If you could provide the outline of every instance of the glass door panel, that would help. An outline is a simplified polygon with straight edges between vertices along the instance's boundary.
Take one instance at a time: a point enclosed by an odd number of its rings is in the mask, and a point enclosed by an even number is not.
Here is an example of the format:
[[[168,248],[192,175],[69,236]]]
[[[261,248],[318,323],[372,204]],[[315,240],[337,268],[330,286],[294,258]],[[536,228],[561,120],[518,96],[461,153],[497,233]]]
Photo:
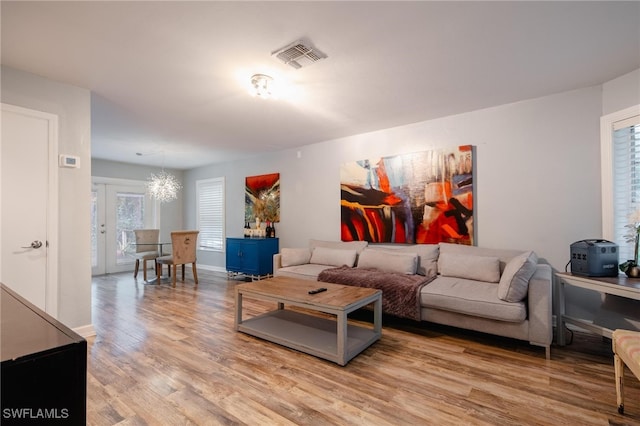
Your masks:
[[[92,220],[92,275],[120,272],[133,271],[135,260],[135,240],[134,229],[155,228],[155,205],[146,194],[146,188],[144,182],[133,182],[126,184],[105,184],[97,183],[93,186],[91,210]]]
[[[144,215],[145,209],[145,198],[144,194],[132,192],[116,192],[116,206],[117,212],[116,216],[115,237],[117,241],[116,260],[116,265],[123,265],[132,264],[135,260],[132,254],[135,253],[135,239],[134,230],[145,228],[145,219]]]

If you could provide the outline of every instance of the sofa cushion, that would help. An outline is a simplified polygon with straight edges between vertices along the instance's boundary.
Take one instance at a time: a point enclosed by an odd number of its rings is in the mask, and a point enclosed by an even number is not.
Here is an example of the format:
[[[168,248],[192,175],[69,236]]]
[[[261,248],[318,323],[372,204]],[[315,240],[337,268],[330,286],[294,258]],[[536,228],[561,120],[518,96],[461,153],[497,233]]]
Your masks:
[[[327,265],[311,264],[305,264],[301,265],[298,265],[280,268],[275,272],[275,276],[285,276],[310,280],[316,281],[318,276],[323,270],[333,268],[334,266]]]
[[[463,254],[479,256],[499,257],[500,261],[501,274],[506,266],[506,264],[513,258],[524,252],[521,250],[497,249],[466,245],[449,243],[439,243],[440,249],[440,254],[445,253]]]
[[[415,253],[400,253],[392,251],[375,250],[365,249],[359,256],[357,264],[357,268],[375,268],[381,271],[395,273],[415,275],[419,256]]]
[[[496,320],[512,322],[521,322],[525,320],[527,314],[525,302],[517,302],[513,303],[502,300],[498,297],[498,288],[496,284],[453,277],[446,277],[440,276],[422,288],[420,295],[420,303],[423,308],[430,308],[448,311]]]
[[[301,265],[309,263],[311,256],[311,251],[307,248],[283,248],[280,250],[281,256],[281,263],[282,267],[286,267],[290,266]]]
[[[507,263],[499,283],[498,290],[498,297],[508,302],[517,302],[523,300],[527,294],[528,290],[529,281],[535,272],[537,264],[537,256],[531,251],[527,251],[517,256]]]
[[[497,257],[485,256],[478,256],[467,254],[445,253],[441,253],[438,259],[438,270],[442,276],[456,277],[493,283],[498,283],[500,280],[500,262]]]
[[[316,264],[336,266],[341,266],[345,265],[350,267],[354,267],[357,255],[357,250],[349,250],[337,249],[322,247],[314,247],[309,263]]]
[[[351,241],[347,242],[339,241],[331,241],[317,240],[311,239],[309,242],[309,247],[312,252],[315,248],[320,247],[335,249],[350,250],[355,250],[358,254],[364,250],[367,247],[368,243],[367,241]]]
[[[439,252],[439,244],[426,244],[404,245],[400,244],[386,245],[380,244],[378,245],[371,245],[367,246],[367,250],[371,250],[390,251],[394,253],[406,253],[417,254],[418,258],[417,261],[416,274],[431,277],[437,275],[437,263]]]

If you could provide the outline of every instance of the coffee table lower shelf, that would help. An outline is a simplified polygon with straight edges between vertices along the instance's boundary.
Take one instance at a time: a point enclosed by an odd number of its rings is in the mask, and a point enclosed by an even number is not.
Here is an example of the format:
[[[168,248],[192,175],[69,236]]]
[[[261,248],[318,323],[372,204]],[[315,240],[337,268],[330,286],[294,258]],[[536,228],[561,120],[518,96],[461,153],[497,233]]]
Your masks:
[[[353,358],[380,338],[380,332],[351,324],[347,324],[347,335],[344,354],[340,354],[338,348],[337,321],[314,316],[286,309],[279,309],[243,321],[237,326],[238,331],[257,337],[343,365]]]

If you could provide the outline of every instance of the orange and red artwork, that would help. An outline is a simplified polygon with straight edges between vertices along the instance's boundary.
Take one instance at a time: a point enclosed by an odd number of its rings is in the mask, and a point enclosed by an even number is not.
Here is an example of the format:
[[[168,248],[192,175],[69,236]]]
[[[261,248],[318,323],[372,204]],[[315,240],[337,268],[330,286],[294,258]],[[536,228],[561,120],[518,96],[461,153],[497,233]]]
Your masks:
[[[434,150],[395,156],[349,162],[341,165],[340,173],[341,195],[341,237],[343,241],[366,241],[374,243],[430,243],[447,242],[474,245],[473,215],[474,209],[473,193],[474,173],[473,146],[465,145],[452,149]]]
[[[280,222],[280,176],[278,172],[269,174],[246,177],[245,188],[245,222],[253,222],[258,218],[263,222]]]

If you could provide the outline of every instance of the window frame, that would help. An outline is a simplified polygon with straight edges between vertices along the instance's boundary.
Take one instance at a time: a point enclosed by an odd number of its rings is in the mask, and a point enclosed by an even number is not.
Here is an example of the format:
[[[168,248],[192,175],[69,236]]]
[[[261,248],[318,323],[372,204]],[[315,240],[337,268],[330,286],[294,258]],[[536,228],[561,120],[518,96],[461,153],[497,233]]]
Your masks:
[[[614,176],[613,161],[614,125],[619,122],[627,120],[640,115],[640,104],[600,117],[601,139],[601,174],[602,218],[602,234],[604,239],[611,241],[615,241],[614,198]]]
[[[226,206],[226,186],[225,177],[215,177],[217,178],[212,178],[196,180],[195,184],[196,186],[196,217],[197,227],[200,232],[200,238],[198,238],[198,245],[197,249],[201,251],[220,252],[225,252],[226,228],[225,212]],[[207,239],[202,237],[203,233],[201,215],[201,205],[200,201],[202,186],[211,184],[214,183],[219,183],[221,192],[222,205],[219,210],[221,220],[220,239],[221,237],[220,248],[200,245]]]

